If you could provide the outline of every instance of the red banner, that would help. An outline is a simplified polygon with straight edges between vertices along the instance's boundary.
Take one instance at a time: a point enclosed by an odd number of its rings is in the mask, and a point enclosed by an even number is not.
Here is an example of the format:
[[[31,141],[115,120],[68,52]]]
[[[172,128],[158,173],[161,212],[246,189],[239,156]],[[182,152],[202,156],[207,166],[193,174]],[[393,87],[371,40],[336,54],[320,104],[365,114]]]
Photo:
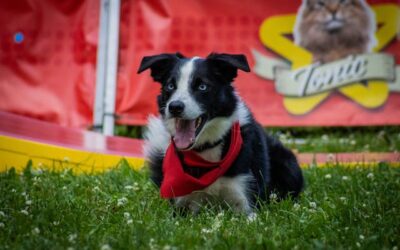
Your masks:
[[[171,0],[134,0],[121,2],[120,43],[116,112],[119,118],[118,123],[145,125],[148,114],[156,112],[156,96],[160,87],[146,74],[137,75],[136,71],[142,56],[179,51],[187,56],[206,56],[211,52],[240,53],[246,55],[252,68],[252,73],[240,73],[234,85],[261,124],[272,126],[298,126],[373,125],[400,124],[400,71],[400,42],[396,36],[399,29],[399,1],[357,0],[339,1],[333,5],[326,1],[307,1],[308,5],[299,0],[266,1],[196,0],[189,1]],[[72,126],[86,126],[92,124],[92,116],[95,80],[95,69],[99,16],[98,0],[77,1],[62,1],[42,0],[30,1],[18,0],[0,2],[1,45],[0,52],[0,109]]]

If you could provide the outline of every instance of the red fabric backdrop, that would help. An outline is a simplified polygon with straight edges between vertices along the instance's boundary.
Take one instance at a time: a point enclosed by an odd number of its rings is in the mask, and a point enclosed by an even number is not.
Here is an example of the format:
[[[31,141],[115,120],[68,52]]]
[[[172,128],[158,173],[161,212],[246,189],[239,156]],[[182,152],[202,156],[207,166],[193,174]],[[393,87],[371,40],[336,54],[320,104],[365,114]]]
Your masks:
[[[95,70],[99,15],[99,0],[71,0],[65,1],[45,0],[0,1],[0,24],[2,28],[0,32],[0,109],[70,126],[82,127],[91,125],[95,83]],[[243,1],[219,0],[121,0],[120,42],[116,112],[119,116],[118,123],[133,124],[145,124],[147,115],[157,111],[155,97],[159,90],[159,85],[153,82],[148,74],[135,74],[142,56],[159,53],[180,51],[187,56],[205,56],[212,51],[230,53],[245,53],[252,68],[255,63],[250,50],[255,49],[268,56],[279,57],[261,43],[259,35],[260,26],[263,20],[276,15],[295,14],[302,1],[284,0],[280,1],[264,0]],[[274,86],[271,82],[261,78],[253,72],[249,74],[240,73],[236,83],[239,92],[262,124],[275,126],[366,125],[400,124],[400,94],[391,93],[384,105],[376,109],[366,109],[337,93],[333,94],[309,113],[299,116],[289,114],[283,105],[283,96],[276,93]],[[400,41],[393,40],[383,51],[393,54],[400,53]],[[370,5],[399,2],[371,0]],[[400,60],[397,54],[397,65]]]

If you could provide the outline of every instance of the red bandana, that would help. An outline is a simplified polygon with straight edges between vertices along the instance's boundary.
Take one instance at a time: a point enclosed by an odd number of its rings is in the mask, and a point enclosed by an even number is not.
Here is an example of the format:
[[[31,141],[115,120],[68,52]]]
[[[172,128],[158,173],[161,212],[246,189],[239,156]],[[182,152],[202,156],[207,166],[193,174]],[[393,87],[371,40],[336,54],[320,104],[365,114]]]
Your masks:
[[[215,181],[227,171],[237,157],[241,149],[242,143],[242,139],[240,131],[240,125],[237,121],[232,127],[231,138],[231,143],[228,151],[225,157],[220,162],[209,162],[200,157],[196,152],[190,151],[184,151],[180,152],[183,156],[183,161],[186,167],[210,168],[209,171],[199,178],[194,177],[184,171],[182,164],[178,156],[174,143],[171,141],[166,153],[163,163],[163,169],[164,177],[160,191],[161,197],[166,198],[172,198],[186,195],[198,190],[201,190],[207,187]]]

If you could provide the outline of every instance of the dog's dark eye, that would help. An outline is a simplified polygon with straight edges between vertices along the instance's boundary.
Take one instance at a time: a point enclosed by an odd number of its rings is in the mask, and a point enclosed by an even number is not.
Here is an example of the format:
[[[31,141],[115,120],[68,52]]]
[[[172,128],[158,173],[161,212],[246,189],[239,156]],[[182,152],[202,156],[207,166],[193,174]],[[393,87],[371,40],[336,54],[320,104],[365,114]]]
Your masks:
[[[203,83],[202,83],[198,85],[198,90],[202,91],[206,91],[208,89],[208,85]]]
[[[166,88],[167,91],[173,91],[175,88],[175,84],[171,83],[170,83],[168,84],[167,84],[165,88]]]

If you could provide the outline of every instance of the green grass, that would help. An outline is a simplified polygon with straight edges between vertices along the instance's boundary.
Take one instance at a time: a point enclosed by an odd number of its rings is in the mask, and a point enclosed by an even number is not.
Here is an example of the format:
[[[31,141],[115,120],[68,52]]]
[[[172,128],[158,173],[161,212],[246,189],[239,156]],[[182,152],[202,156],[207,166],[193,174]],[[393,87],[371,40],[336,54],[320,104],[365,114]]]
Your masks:
[[[311,168],[304,171],[308,186],[297,204],[289,200],[274,202],[261,208],[255,221],[250,223],[243,217],[217,207],[204,210],[198,216],[174,217],[168,202],[159,198],[158,192],[149,180],[146,171],[134,172],[123,161],[118,168],[99,175],[82,175],[76,176],[69,171],[61,173],[34,171],[29,168],[20,176],[12,170],[0,174],[0,249],[169,249],[344,249],[397,249],[400,245],[400,169],[381,164],[372,168],[348,168],[336,165],[328,168]]]
[[[301,128],[278,128],[266,129],[278,136],[285,145],[300,152],[327,152],[331,153],[340,152],[400,152],[400,126],[386,126],[384,127],[343,127],[339,128],[335,127]]]
[[[280,138],[283,143],[289,147],[299,152],[327,152],[331,153],[340,152],[400,152],[400,126],[384,126],[378,127],[374,127],[301,127],[279,128],[266,128],[266,131]],[[144,128],[139,126],[130,126],[123,125],[115,127],[115,135],[137,138],[142,138]]]

